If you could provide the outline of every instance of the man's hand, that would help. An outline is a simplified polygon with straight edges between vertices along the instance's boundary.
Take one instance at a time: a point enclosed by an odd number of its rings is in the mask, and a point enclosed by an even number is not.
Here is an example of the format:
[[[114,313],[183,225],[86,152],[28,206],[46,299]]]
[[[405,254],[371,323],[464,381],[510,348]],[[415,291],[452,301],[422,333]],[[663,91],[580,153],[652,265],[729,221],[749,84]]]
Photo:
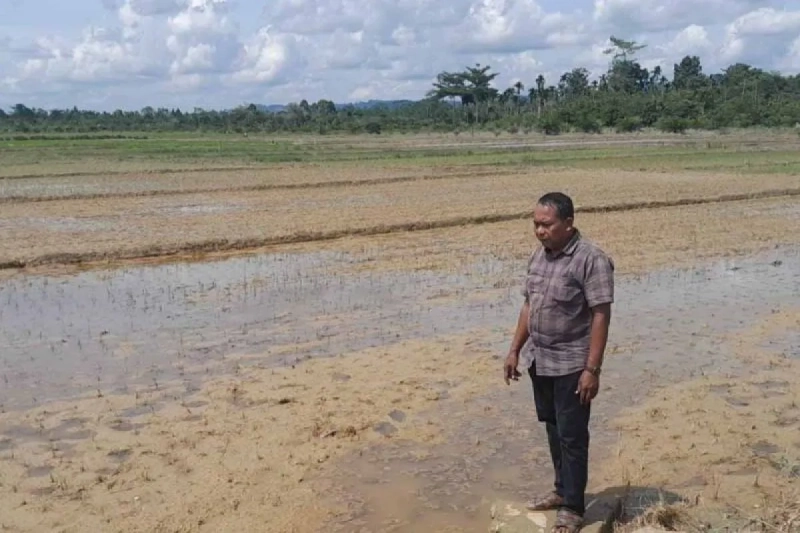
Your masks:
[[[590,372],[585,370],[581,375],[576,393],[580,396],[580,402],[584,405],[588,404],[597,396],[599,389],[599,378]]]
[[[517,368],[519,361],[519,353],[512,351],[508,355],[505,361],[504,368],[504,380],[507,385],[510,385],[510,380],[517,381],[521,375]]]

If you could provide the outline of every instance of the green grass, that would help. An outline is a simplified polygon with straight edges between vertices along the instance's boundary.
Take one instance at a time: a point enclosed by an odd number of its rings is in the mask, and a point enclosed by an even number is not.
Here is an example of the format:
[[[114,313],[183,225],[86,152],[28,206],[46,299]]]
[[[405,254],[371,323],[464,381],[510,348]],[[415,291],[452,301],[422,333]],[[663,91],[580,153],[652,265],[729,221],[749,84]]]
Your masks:
[[[367,165],[473,165],[562,167],[588,169],[713,171],[717,170],[758,173],[775,172],[795,174],[800,170],[800,152],[783,145],[780,150],[769,148],[768,144],[748,146],[688,138],[680,140],[681,144],[666,146],[617,145],[607,146],[590,145],[563,147],[502,147],[492,146],[497,140],[486,139],[481,143],[464,146],[415,146],[402,143],[414,137],[318,137],[303,136],[285,137],[175,136],[157,135],[142,139],[29,140],[0,142],[0,157],[7,169],[14,165],[54,165],[87,161],[87,171],[93,162],[103,161],[112,164],[120,162],[166,163],[192,165],[264,165],[295,162],[321,163],[358,162]],[[537,138],[520,137],[508,142],[537,142]],[[441,138],[446,143],[453,141],[448,138]]]
[[[657,171],[661,170],[711,172],[715,171],[796,174],[800,169],[800,151],[736,151],[728,149],[712,149],[667,147],[653,148],[636,147],[615,149],[574,149],[492,153],[457,153],[445,155],[439,154],[411,158],[409,163],[429,165],[475,165],[516,166],[589,169],[615,169],[631,171]],[[386,157],[370,161],[376,163],[386,163]]]

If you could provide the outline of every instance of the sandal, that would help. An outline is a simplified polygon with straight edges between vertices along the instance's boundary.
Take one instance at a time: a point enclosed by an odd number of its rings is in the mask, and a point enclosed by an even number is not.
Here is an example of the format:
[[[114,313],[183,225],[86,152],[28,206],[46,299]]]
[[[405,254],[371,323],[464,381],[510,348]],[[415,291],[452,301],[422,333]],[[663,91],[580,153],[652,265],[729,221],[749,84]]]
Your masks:
[[[546,495],[537,497],[531,500],[526,503],[526,509],[532,511],[544,511],[558,509],[563,503],[563,498],[554,492],[552,492]]]
[[[558,510],[555,523],[552,529],[553,533],[577,533],[583,527],[583,517],[570,509],[562,508]]]

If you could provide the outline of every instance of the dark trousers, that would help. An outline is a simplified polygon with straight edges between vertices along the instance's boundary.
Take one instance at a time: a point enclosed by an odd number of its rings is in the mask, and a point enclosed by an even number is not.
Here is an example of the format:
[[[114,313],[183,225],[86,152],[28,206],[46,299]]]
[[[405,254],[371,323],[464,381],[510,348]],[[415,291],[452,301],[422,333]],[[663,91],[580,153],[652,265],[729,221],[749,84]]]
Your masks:
[[[560,377],[536,376],[535,361],[529,370],[533,388],[534,399],[538,420],[545,423],[551,456],[555,472],[555,490],[564,500],[564,506],[584,515],[585,510],[585,493],[588,477],[589,426],[590,405],[581,405],[579,395],[575,394],[582,371]]]

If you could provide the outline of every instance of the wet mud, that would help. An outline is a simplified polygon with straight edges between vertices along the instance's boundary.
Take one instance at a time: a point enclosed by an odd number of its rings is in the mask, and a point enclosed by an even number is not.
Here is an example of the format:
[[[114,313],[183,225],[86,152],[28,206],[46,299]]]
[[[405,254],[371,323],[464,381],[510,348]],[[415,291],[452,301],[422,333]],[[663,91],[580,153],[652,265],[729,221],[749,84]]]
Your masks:
[[[64,278],[42,277],[13,278],[0,286],[0,345],[5,346],[0,360],[0,403],[6,408],[25,407],[75,394],[101,394],[181,380],[190,393],[204,377],[235,372],[240,365],[290,365],[311,357],[328,356],[405,339],[457,332],[488,323],[503,325],[514,312],[509,306],[509,289],[474,298],[475,292],[483,289],[480,280],[499,276],[515,268],[489,261],[475,265],[469,273],[456,275],[425,273],[350,275],[347,271],[349,257],[337,254],[275,254],[210,263],[177,264],[102,272],[90,272]]]
[[[522,501],[552,488],[553,475],[544,428],[536,420],[529,378],[525,375],[513,387],[499,389],[466,404],[438,406],[429,416],[446,421],[444,442],[433,447],[391,440],[348,457],[326,481],[336,503],[349,510],[329,526],[334,531],[479,531],[475,524],[486,524],[492,504],[498,499]],[[797,251],[785,251],[780,265],[769,254],[755,259],[714,263],[708,267],[661,273],[620,281],[612,345],[601,382],[602,392],[593,406],[591,464],[596,465],[613,457],[619,443],[606,422],[666,386],[706,375],[740,376],[751,371],[724,341],[731,332],[741,329],[778,309],[800,301],[800,268]],[[771,455],[781,449],[765,441],[754,444],[753,453]],[[792,338],[772,338],[773,347],[790,350]],[[729,386],[717,390],[731,402],[742,401]],[[762,383],[763,389],[780,390],[780,383]],[[495,347],[500,356],[508,346],[505,341]],[[595,493],[590,474],[589,499]],[[498,357],[498,382],[501,378],[501,361]],[[779,419],[777,423],[789,424],[792,420]],[[624,487],[603,487],[604,492]]]
[[[496,333],[475,342],[497,355],[497,381],[519,307],[520,264],[484,259],[461,273],[349,273],[350,255],[316,253],[255,256],[217,262],[144,267],[63,277],[12,278],[0,286],[1,403],[4,409],[21,409],[55,399],[165,388],[163,397],[121,412],[108,426],[114,431],[135,433],[146,426],[147,415],[183,398],[165,385],[179,382],[192,410],[202,409],[206,403],[191,397],[209,377],[236,373],[243,365],[286,366],[314,357],[328,357],[390,342],[489,328]],[[450,382],[446,365],[431,395],[432,409],[413,418],[400,409],[386,411],[385,418],[371,429],[384,439],[347,457],[312,481],[329,488],[325,493],[335,507],[345,510],[328,525],[331,531],[409,531],[472,528],[483,521],[493,500],[500,497],[519,499],[550,488],[553,478],[543,430],[535,419],[529,380],[525,377],[511,387],[501,386],[469,402],[449,402]],[[710,374],[739,374],[748,370],[724,341],[729,334],[800,300],[800,249],[783,247],[752,258],[720,261],[697,267],[618,277],[617,301],[600,396],[593,413],[592,461],[614,454],[615,436],[604,425],[625,407],[634,406],[662,386]],[[92,431],[78,415],[48,429],[23,426],[0,429],[0,449],[10,453],[23,442],[58,443],[66,454],[72,442],[93,438]],[[433,445],[397,439],[400,428],[428,416],[441,424],[443,438]],[[776,337],[768,341],[775,353],[793,354],[792,338]],[[131,459],[130,449],[111,450],[108,461],[121,464]],[[722,385],[715,391],[732,404],[748,401]],[[46,465],[31,465],[30,476],[47,476]],[[754,453],[769,454],[773,450],[766,444],[754,447]],[[780,383],[763,383],[764,390],[780,390]],[[348,374],[333,375],[333,382],[348,382]]]
[[[88,272],[74,276],[13,278],[0,285],[0,375],[0,403],[5,408],[26,407],[57,398],[128,391],[136,387],[157,387],[165,381],[182,380],[187,392],[193,392],[205,377],[234,372],[242,365],[285,365],[400,340],[454,333],[478,327],[510,328],[518,311],[522,263],[481,260],[463,272],[371,272],[355,277],[347,271],[355,259],[344,253],[299,253],[262,255],[208,263],[186,263]],[[709,332],[744,325],[748,315],[796,298],[798,270],[797,252],[790,248],[772,251],[752,260],[728,261],[707,266],[619,279],[611,350],[638,345],[635,362],[644,368],[662,363],[665,351],[676,364],[681,364],[681,349],[704,355],[690,366],[698,371],[729,364],[724,354],[715,354]],[[690,310],[702,293],[708,308]],[[659,342],[646,351],[640,348],[655,339]]]

